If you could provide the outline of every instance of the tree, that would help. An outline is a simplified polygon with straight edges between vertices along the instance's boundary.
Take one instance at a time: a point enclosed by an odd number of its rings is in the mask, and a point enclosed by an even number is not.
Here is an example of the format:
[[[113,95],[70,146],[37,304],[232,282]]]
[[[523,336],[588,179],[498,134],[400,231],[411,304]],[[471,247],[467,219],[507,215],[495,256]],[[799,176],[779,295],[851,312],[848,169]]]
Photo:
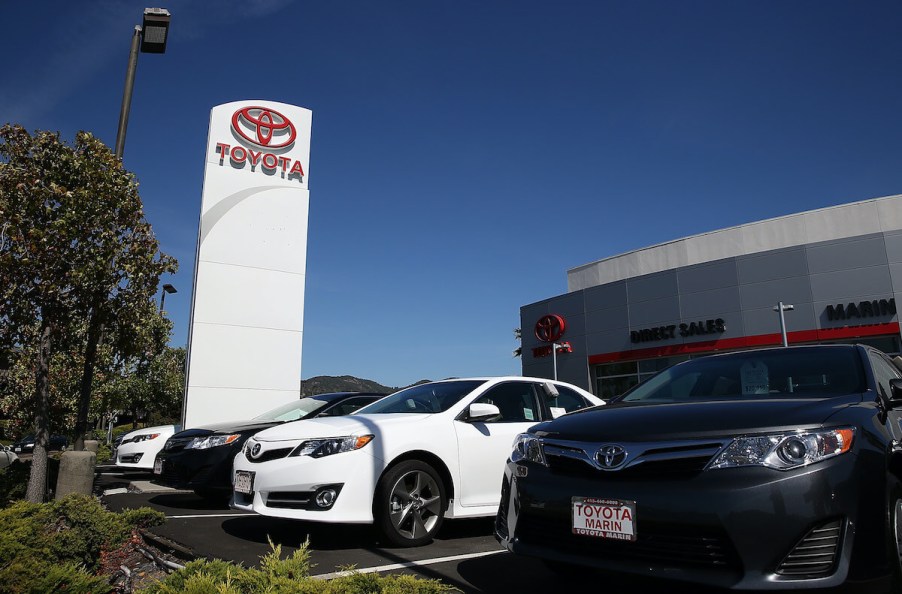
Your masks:
[[[144,215],[134,175],[125,170],[107,146],[86,132],[79,132],[72,147],[61,140],[58,133],[38,131],[32,136],[19,125],[7,125],[0,128],[0,286],[0,349],[19,348],[33,356],[36,446],[26,498],[33,503],[44,499],[50,405],[51,360],[60,353],[77,351],[85,353],[83,378],[93,374],[93,362],[104,326],[129,317],[129,312],[146,306],[156,292],[160,275],[176,272],[176,261],[162,252]]]

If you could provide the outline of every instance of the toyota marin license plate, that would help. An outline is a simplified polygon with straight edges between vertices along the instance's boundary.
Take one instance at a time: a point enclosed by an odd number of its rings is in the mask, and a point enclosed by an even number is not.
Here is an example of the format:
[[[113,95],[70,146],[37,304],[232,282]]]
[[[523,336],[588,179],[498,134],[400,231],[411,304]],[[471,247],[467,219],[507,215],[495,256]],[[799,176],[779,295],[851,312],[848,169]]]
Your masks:
[[[572,497],[571,501],[572,515],[572,533],[579,535],[590,536],[616,540],[633,541],[637,540],[636,527],[636,502],[632,501],[581,497]]]
[[[155,460],[153,470],[153,474],[158,475],[162,474],[162,471],[163,461],[161,458],[157,457]]]
[[[235,473],[234,491],[238,493],[247,494],[253,494],[253,485],[255,472],[249,471],[242,471],[240,470]]]

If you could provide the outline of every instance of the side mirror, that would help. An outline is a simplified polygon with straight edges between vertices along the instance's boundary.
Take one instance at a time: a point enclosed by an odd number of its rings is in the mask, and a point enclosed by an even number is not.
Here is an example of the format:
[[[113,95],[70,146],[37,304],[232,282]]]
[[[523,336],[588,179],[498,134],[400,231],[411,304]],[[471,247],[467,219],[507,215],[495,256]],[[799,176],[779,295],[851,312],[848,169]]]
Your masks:
[[[495,404],[481,403],[473,403],[468,408],[467,422],[475,422],[484,421],[494,417],[500,416],[500,410]]]
[[[902,406],[902,379],[891,379],[890,382],[891,393],[890,396],[890,404],[894,407],[898,407]]]

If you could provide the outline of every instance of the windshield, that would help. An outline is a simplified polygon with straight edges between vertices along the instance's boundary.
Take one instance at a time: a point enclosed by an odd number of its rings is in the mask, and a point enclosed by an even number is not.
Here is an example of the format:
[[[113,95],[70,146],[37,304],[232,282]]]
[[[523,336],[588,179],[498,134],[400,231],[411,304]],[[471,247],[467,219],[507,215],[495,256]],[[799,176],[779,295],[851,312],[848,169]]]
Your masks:
[[[444,412],[479,386],[485,383],[485,380],[461,380],[457,381],[435,382],[411,387],[388,396],[359,410],[356,414],[418,413],[425,414]]]
[[[699,358],[669,368],[624,394],[617,402],[687,402],[703,400],[761,399],[803,397],[824,398],[842,394],[862,392],[866,390],[866,381],[858,350],[851,348],[808,348],[788,351],[776,350],[756,351]]]
[[[310,396],[281,406],[266,412],[254,418],[254,420],[267,420],[285,422],[297,420],[310,414],[326,406],[330,402]]]

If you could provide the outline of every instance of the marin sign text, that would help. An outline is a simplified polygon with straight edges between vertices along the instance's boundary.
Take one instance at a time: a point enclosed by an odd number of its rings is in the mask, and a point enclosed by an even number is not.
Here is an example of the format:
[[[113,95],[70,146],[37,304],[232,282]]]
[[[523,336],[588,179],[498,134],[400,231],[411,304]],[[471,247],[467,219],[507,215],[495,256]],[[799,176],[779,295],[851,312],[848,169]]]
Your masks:
[[[856,302],[851,302],[845,305],[839,304],[835,306],[831,305],[827,306],[825,312],[829,321],[845,320],[875,317],[891,316],[896,314],[896,306],[894,298],[869,301]]]
[[[726,331],[725,321],[720,318],[703,321],[685,323],[681,323],[677,325],[668,325],[636,330],[630,332],[630,338],[632,343],[638,343],[654,341],[674,339],[678,335],[685,338],[700,335],[718,334]]]

